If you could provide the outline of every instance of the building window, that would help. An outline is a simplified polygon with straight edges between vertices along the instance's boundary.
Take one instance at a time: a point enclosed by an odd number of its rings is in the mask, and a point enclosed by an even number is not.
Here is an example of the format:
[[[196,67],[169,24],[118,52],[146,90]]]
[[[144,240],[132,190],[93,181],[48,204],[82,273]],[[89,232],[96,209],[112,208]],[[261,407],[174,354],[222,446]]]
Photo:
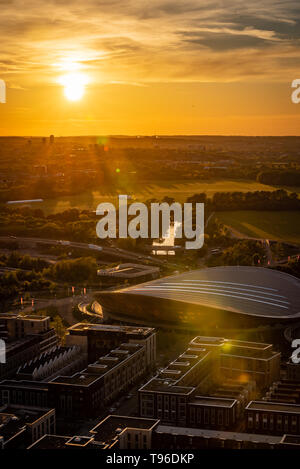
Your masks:
[[[295,432],[297,427],[297,418],[296,416],[292,416],[291,427],[292,432]]]
[[[277,417],[277,430],[282,430],[282,416],[280,415],[278,416]]]
[[[251,429],[253,428],[253,415],[248,415],[248,428]]]
[[[218,413],[218,423],[219,425],[223,425],[223,410],[219,410]]]
[[[213,424],[214,426],[215,422],[215,409],[213,409],[215,408],[211,409],[211,424]]]
[[[192,407],[190,410],[190,417],[191,423],[195,423],[195,408]]]
[[[267,429],[267,425],[268,421],[267,416],[266,414],[263,414],[263,429],[267,430],[265,429]]]
[[[289,429],[289,418],[290,417],[286,416],[284,418],[284,431],[288,431]]]
[[[3,390],[2,393],[2,403],[3,405],[8,404],[9,404],[9,390]]]

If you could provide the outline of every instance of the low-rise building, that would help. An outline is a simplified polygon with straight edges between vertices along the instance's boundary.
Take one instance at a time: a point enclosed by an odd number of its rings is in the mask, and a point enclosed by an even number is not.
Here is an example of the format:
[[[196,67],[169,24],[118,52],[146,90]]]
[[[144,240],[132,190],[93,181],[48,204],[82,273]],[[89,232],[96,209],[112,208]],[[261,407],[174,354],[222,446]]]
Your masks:
[[[71,416],[75,418],[85,418],[88,416],[92,416],[115,398],[122,392],[127,390],[145,373],[147,368],[146,351],[145,346],[141,344],[129,343],[124,343],[96,361],[80,372],[70,376],[58,376],[48,383],[50,405],[54,407],[59,415]]]
[[[238,418],[238,401],[235,399],[204,396],[195,396],[188,405],[188,420],[187,425],[193,427],[217,429],[229,429],[234,427]]]
[[[175,425],[185,425],[187,421],[187,405],[198,390],[202,389],[202,392],[209,387],[211,383],[213,375],[218,373],[218,361],[214,351],[209,351],[202,348],[194,348],[193,350],[189,349],[172,362],[154,378],[139,389],[139,402],[140,416],[146,418],[157,418]]]
[[[279,402],[295,404],[300,404],[300,382],[297,380],[284,379],[273,383],[270,387],[263,400],[275,402]]]
[[[151,449],[152,445],[152,438],[153,432],[159,423],[158,420],[140,418],[114,415],[110,415],[98,424],[85,436],[63,436],[47,434],[34,443],[30,445],[28,449],[100,449],[104,450],[119,449]]]
[[[152,445],[152,433],[155,427],[158,425],[159,421],[155,419],[149,419],[114,415],[110,415],[96,426],[90,432],[94,439],[96,441],[103,444],[106,449],[116,448],[121,449],[151,449]]]
[[[0,363],[0,379],[7,378],[15,374],[19,367],[40,354],[48,351],[58,344],[59,339],[54,329],[50,327],[50,318],[36,315],[29,315],[23,316],[16,314],[0,314],[0,326],[1,338],[5,343],[5,363]]]
[[[193,339],[190,344],[191,347],[204,347],[208,350],[218,348],[220,355],[220,370],[223,376],[227,378],[237,379],[241,381],[255,381],[258,388],[265,388],[269,386],[280,377],[280,352],[273,351],[273,345],[269,344],[214,337],[206,337],[198,336]]]
[[[153,367],[156,360],[156,333],[154,328],[148,327],[142,327],[122,325],[96,324],[86,323],[78,323],[68,329],[68,333],[66,337],[66,346],[79,345],[83,351],[87,356],[89,363],[94,362],[100,356],[119,346],[122,342],[140,344],[145,346],[147,363],[147,367]]]
[[[278,436],[262,434],[256,434],[205,429],[201,428],[177,427],[163,425],[159,424],[155,429],[153,433],[152,440],[153,444],[152,448],[155,450],[186,450],[209,449],[272,449],[279,448],[284,439],[282,436]]]
[[[300,382],[300,368],[299,363],[294,363],[290,358],[288,362],[287,363],[287,379],[290,380],[296,380]]]
[[[48,407],[48,386],[45,382],[14,380],[4,380],[0,382],[0,405],[21,405],[25,407],[30,406],[44,407]]]
[[[248,432],[280,435],[287,434],[291,434],[300,435],[300,405],[276,402],[260,401],[250,401],[245,410],[246,412],[246,426]]]
[[[55,413],[55,409],[48,409],[37,407],[12,406],[8,405],[0,408],[0,438],[2,441],[2,447],[6,449],[14,449],[12,448],[25,449],[30,444],[36,441],[44,435],[48,433],[55,433],[56,429]]]

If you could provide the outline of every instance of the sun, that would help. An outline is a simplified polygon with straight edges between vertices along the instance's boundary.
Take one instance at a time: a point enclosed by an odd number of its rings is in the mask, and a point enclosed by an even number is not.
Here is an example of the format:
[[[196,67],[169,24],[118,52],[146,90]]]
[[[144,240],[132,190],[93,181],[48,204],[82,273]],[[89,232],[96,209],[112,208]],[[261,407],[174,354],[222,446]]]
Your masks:
[[[70,73],[60,77],[59,82],[64,88],[64,94],[66,98],[70,101],[77,101],[81,100],[85,93],[86,86],[88,82],[88,79],[86,75],[81,73]]]

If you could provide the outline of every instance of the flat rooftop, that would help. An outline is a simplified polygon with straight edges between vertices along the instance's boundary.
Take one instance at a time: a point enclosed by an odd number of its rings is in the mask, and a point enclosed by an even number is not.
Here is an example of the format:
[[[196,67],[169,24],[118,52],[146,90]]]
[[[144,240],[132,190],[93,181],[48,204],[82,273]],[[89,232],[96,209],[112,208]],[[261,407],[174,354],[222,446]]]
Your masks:
[[[94,441],[92,437],[86,436],[68,436],[52,435],[46,434],[27,448],[28,449],[47,449],[45,450],[54,449],[105,449],[103,446]]]
[[[16,313],[0,313],[0,321],[1,319],[5,320],[9,320],[13,319],[33,321],[38,322],[42,322],[46,321],[50,319],[49,316],[33,315],[23,315]]]
[[[246,410],[251,410],[266,411],[284,413],[299,413],[300,415],[300,405],[292,404],[288,404],[276,402],[266,401],[252,401],[246,406]]]
[[[84,371],[75,374],[71,376],[59,376],[50,381],[49,384],[54,383],[59,383],[63,385],[71,385],[84,386],[88,386],[100,378],[100,376],[99,375],[91,374],[87,373],[85,369]]]
[[[48,435],[48,434],[43,436],[38,440],[28,447],[27,449],[66,449],[66,444],[68,440],[70,440],[71,436]]]
[[[143,391],[147,392],[152,391],[161,393],[174,394],[190,395],[195,389],[195,387],[187,386],[188,387],[183,386],[179,386],[172,380],[163,379],[157,378],[153,378],[142,387],[139,391]]]
[[[13,406],[6,406],[4,410],[0,414],[0,436],[4,436],[4,441],[8,440],[22,430],[26,424],[30,424],[36,421],[41,417],[49,412],[50,409],[30,407],[28,408],[21,408]]]
[[[31,381],[21,380],[20,381],[16,380],[2,380],[4,381],[0,381],[0,389],[3,385],[4,387],[6,386],[19,389],[38,389],[42,390],[47,391],[48,389],[47,383],[35,381]]]
[[[146,430],[151,430],[160,420],[152,419],[142,418],[122,416],[110,415],[97,425],[90,431],[96,441],[105,443],[111,442],[115,438],[116,438],[127,428],[134,428]]]
[[[272,344],[268,344],[264,343],[249,341],[244,341],[232,339],[227,339],[219,337],[197,336],[190,342],[191,345],[202,346],[232,346],[243,348],[247,348],[257,350],[266,350],[272,348]]]
[[[282,436],[265,435],[244,433],[222,431],[201,429],[196,428],[178,427],[168,426],[162,425],[158,425],[158,427],[154,430],[156,434],[178,435],[179,436],[197,437],[217,439],[230,440],[251,442],[256,443],[256,442],[270,444],[278,444],[282,441]]]
[[[282,439],[281,443],[285,444],[284,443],[296,445],[300,445],[300,436],[298,435],[293,435],[285,434],[282,438]]]
[[[180,302],[213,308],[220,310],[229,311],[250,316],[256,316],[268,318],[275,318],[290,319],[300,317],[300,280],[288,274],[267,268],[260,267],[227,266],[223,267],[216,267],[186,272],[182,274],[163,278],[124,289],[115,292],[130,295],[137,295],[167,299]]]
[[[117,349],[111,350],[108,354],[101,357],[95,362],[88,365],[88,367],[81,371],[71,376],[58,376],[49,382],[51,383],[57,383],[69,385],[88,386],[99,379],[121,363],[134,355],[138,351],[145,347],[141,344],[125,344],[120,345]]]
[[[211,352],[202,348],[198,348],[197,350],[188,349],[176,359],[169,363],[169,365],[158,373],[155,377],[143,386],[140,390],[146,391],[148,390],[162,392],[168,392],[184,394],[190,394],[194,388],[193,386],[184,386],[184,377],[191,371],[194,366],[198,364],[209,356]]]
[[[83,323],[78,323],[68,328],[69,333],[76,332],[81,332],[94,331],[114,333],[122,333],[130,335],[131,334],[135,334],[143,336],[147,336],[155,332],[155,329],[150,327],[145,327],[114,325],[101,324]]]
[[[231,408],[235,405],[237,401],[234,399],[225,398],[217,397],[199,396],[195,396],[191,402],[188,404],[193,405],[194,405],[210,407]]]
[[[7,341],[6,342],[6,353],[7,355],[12,352],[16,351],[18,348],[22,348],[23,347],[28,346],[32,343],[33,344],[39,340],[35,337],[37,336],[29,335],[23,338],[11,339]]]

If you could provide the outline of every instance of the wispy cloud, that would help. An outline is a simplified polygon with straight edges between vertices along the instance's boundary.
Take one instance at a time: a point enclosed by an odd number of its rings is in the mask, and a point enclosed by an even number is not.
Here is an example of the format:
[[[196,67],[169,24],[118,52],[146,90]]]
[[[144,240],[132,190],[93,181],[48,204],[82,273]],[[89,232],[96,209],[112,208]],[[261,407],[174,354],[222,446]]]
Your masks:
[[[224,81],[273,79],[279,81],[295,75],[299,64],[300,28],[300,9],[298,1],[288,0],[253,0],[247,3],[242,0],[190,0],[186,1],[176,0],[130,0],[125,2],[121,0],[26,0],[0,0],[0,74],[22,87],[24,82],[37,81],[49,83],[56,72],[54,65],[69,59],[79,62],[93,75],[95,80],[109,83],[113,82],[137,84],[149,82],[186,81]]]

